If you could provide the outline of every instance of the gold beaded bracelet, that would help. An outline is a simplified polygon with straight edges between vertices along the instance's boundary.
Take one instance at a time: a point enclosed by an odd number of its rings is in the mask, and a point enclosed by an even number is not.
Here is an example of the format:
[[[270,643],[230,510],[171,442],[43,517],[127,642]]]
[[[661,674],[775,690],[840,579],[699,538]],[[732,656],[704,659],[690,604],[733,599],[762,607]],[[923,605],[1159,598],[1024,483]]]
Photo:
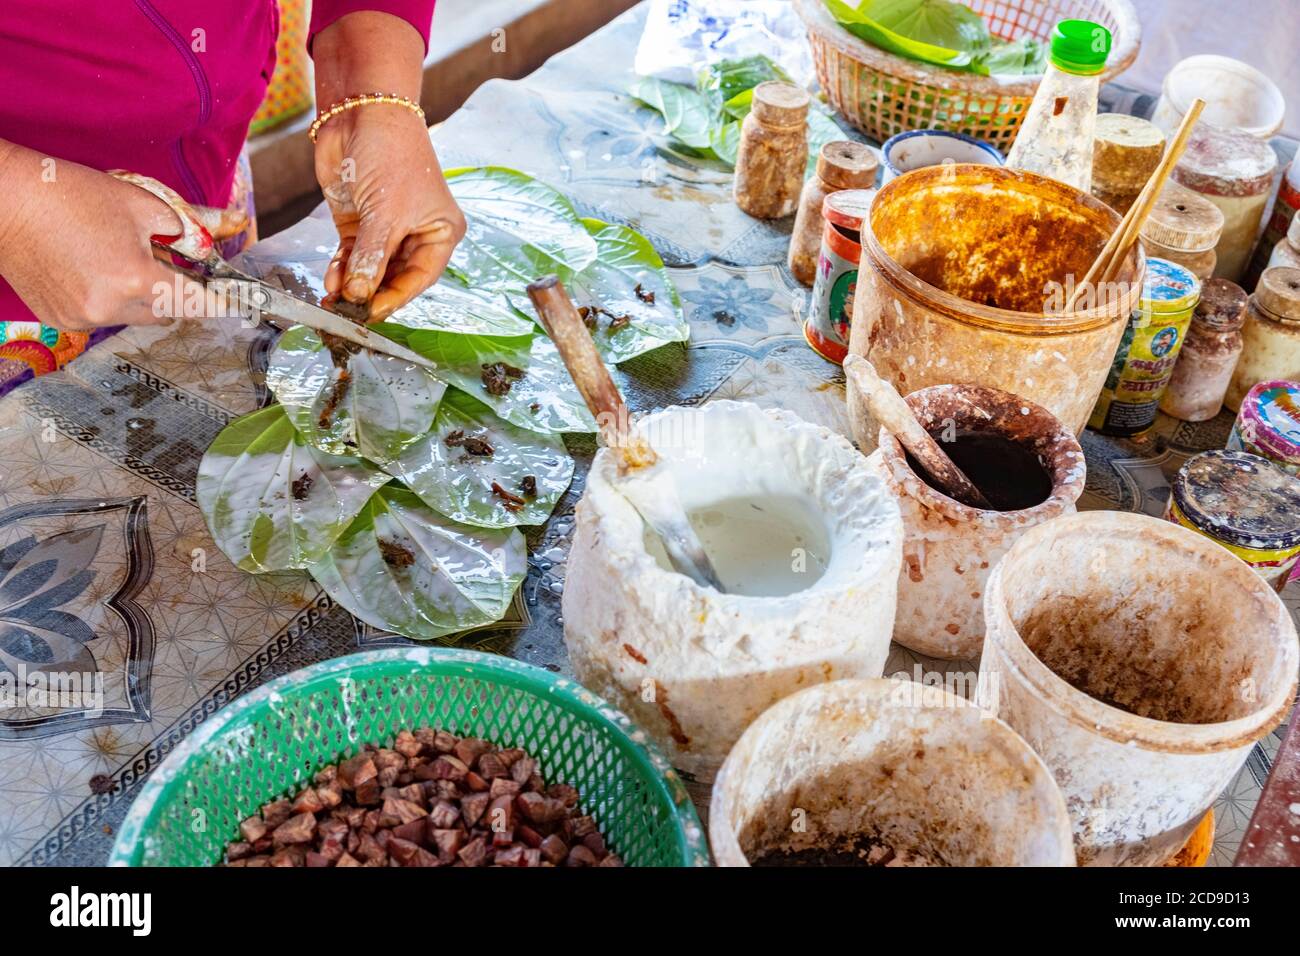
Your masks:
[[[406,97],[394,94],[372,93],[351,96],[337,102],[318,115],[309,128],[308,135],[311,142],[315,145],[320,128],[332,118],[346,111],[359,106],[375,104],[388,104],[401,106],[415,113],[423,123],[425,114],[422,108],[414,101]]]

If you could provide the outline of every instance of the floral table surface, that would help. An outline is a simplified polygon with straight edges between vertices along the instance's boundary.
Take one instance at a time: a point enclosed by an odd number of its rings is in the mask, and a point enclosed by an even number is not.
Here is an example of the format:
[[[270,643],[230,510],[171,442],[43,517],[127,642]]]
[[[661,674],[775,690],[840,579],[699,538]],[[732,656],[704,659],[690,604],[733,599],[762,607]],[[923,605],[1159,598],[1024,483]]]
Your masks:
[[[140,783],[195,726],[248,689],[312,662],[404,640],[360,625],[302,574],[254,576],[235,570],[213,544],[194,501],[194,477],[203,452],[225,423],[268,402],[261,375],[274,330],[220,321],[128,330],[89,351],[62,370],[23,385],[0,401],[0,667],[13,673],[42,666],[93,673],[103,692],[95,707],[0,710],[0,864],[100,864]],[[676,157],[657,133],[661,121],[624,95],[642,13],[635,9],[521,82],[490,81],[433,134],[445,165],[495,164],[519,168],[567,192],[585,214],[630,224],[648,236],[669,264],[691,324],[690,347],[668,346],[621,366],[620,382],[635,410],[728,398],[778,406],[847,433],[841,371],[807,349],[800,330],[808,296],[783,267],[790,223],[756,223],[733,207],[728,174]],[[594,443],[570,439],[579,474],[548,525],[530,531],[530,570],[505,622],[461,637],[461,644],[500,652],[554,670],[566,669],[560,602],[572,517]],[[1170,478],[1192,453],[1223,445],[1231,419],[1223,416],[1196,426],[1165,419],[1141,442],[1083,436],[1090,474],[1082,506],[1162,513]],[[244,265],[289,284],[324,268],[335,241],[328,221],[320,213],[249,250]],[[1214,863],[1231,862],[1280,738],[1276,733],[1259,746],[1219,803]],[[885,673],[974,669],[972,664],[938,665],[896,646]],[[1300,597],[1295,586],[1283,597],[1297,613]]]

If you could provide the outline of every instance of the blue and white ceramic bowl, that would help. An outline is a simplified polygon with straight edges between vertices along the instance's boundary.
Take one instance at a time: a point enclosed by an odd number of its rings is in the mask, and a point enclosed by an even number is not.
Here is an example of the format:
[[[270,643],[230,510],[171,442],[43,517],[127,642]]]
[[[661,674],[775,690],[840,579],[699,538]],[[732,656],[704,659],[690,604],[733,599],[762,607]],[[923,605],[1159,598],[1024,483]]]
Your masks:
[[[1004,157],[994,146],[964,134],[925,128],[897,134],[885,142],[882,148],[882,186],[902,174],[920,168],[951,162],[999,166],[1004,165]]]

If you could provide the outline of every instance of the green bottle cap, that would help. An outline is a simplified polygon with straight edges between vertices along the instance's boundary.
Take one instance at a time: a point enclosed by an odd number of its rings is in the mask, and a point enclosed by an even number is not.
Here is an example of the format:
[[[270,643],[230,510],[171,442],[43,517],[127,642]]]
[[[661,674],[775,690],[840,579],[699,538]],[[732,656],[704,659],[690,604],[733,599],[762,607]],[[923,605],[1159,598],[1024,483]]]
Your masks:
[[[1078,75],[1090,75],[1103,72],[1112,43],[1112,36],[1109,30],[1095,22],[1083,20],[1064,20],[1057,23],[1051,38],[1050,57],[1052,64],[1062,71]]]

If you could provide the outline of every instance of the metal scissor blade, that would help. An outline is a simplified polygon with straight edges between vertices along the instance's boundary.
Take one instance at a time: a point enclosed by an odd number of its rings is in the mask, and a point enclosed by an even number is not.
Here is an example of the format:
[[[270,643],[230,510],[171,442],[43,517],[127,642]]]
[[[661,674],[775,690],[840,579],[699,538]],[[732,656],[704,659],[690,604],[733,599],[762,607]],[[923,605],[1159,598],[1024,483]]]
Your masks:
[[[207,279],[209,287],[218,287],[225,283],[254,283],[259,300],[257,307],[261,312],[341,338],[360,346],[435,371],[439,368],[435,362],[364,326],[273,287],[250,276],[245,276],[230,268],[227,275]]]

